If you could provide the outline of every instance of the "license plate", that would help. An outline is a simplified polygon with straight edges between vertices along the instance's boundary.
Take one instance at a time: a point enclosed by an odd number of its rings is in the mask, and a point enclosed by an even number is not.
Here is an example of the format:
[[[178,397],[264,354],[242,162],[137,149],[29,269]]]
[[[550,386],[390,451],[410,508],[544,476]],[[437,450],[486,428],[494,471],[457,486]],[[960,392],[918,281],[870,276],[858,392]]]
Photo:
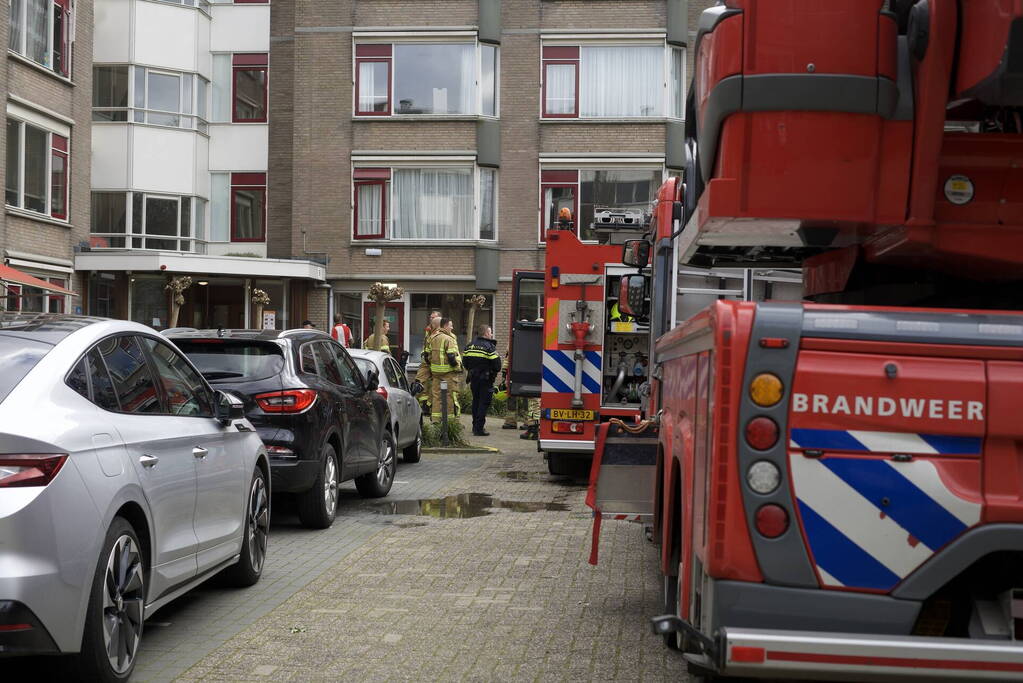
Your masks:
[[[594,411],[590,410],[566,409],[550,409],[550,419],[555,420],[569,420],[590,421],[594,420]]]

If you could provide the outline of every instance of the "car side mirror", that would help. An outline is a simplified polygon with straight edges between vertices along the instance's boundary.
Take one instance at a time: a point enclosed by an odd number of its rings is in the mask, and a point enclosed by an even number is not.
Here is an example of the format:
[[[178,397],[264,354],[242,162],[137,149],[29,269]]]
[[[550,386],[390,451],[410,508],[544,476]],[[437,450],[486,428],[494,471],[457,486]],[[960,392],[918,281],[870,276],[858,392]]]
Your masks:
[[[413,396],[417,396],[419,394],[423,392],[424,388],[423,384],[418,381],[414,381],[410,386],[410,392]]]
[[[367,391],[372,391],[376,390],[379,386],[379,375],[377,370],[371,369],[368,374],[366,378],[366,387]]]
[[[240,400],[233,396],[221,391],[216,391],[215,418],[225,426],[231,424],[234,420],[243,419],[245,416],[244,407]]]
[[[650,243],[644,239],[625,240],[623,248],[622,262],[626,265],[634,267],[642,268],[647,266],[649,262],[650,250]]]
[[[624,313],[636,317],[647,317],[648,302],[646,298],[648,278],[643,275],[630,275],[621,277],[619,292],[619,310]]]

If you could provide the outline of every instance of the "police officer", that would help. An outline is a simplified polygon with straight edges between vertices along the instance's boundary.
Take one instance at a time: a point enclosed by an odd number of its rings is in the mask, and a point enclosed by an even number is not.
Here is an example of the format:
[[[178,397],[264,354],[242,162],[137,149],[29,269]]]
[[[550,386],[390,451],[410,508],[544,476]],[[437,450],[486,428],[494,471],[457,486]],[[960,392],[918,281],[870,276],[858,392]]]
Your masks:
[[[442,416],[441,403],[441,382],[448,383],[447,402],[448,416],[455,417],[454,393],[457,379],[461,370],[461,359],[453,329],[453,321],[449,318],[441,318],[439,328],[431,339],[430,369],[432,377],[431,396],[431,421],[435,423],[440,422]]]
[[[485,429],[486,416],[492,400],[494,379],[501,370],[501,362],[496,350],[492,329],[489,325],[482,324],[477,327],[477,336],[465,349],[463,356],[463,365],[467,371],[472,397],[472,433],[476,436],[490,436]]]

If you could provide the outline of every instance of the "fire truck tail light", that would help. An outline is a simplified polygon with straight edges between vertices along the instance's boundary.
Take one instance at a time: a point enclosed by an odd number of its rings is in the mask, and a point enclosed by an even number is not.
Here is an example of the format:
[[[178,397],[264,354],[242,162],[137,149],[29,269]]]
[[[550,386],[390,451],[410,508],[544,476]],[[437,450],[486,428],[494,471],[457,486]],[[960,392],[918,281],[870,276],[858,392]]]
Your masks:
[[[758,509],[755,516],[755,523],[757,531],[763,536],[767,538],[775,538],[785,533],[789,525],[789,519],[788,514],[785,509],[778,505],[774,504],[765,504]]]
[[[552,423],[552,431],[558,433],[570,433],[579,434],[583,433],[584,424],[579,422],[556,421]]]
[[[778,425],[770,418],[764,416],[760,416],[751,420],[746,427],[746,437],[747,441],[752,448],[759,450],[767,450],[773,447],[777,443],[779,434]]]
[[[780,473],[776,465],[766,460],[762,460],[751,465],[747,472],[747,482],[751,489],[757,493],[766,495],[774,491],[780,485]]]
[[[761,373],[754,378],[751,383],[749,389],[751,399],[757,406],[767,407],[775,405],[782,399],[783,391],[783,385],[780,379],[772,373]]]

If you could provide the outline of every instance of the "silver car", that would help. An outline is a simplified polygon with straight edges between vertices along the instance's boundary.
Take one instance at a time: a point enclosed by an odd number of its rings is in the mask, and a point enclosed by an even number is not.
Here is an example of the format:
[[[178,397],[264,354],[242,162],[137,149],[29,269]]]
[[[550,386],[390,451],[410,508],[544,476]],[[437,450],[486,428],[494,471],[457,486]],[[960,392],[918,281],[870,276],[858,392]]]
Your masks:
[[[416,397],[423,389],[416,381],[410,384],[397,362],[389,353],[374,350],[358,349],[348,349],[349,354],[356,363],[362,373],[364,378],[368,378],[370,369],[375,369],[379,378],[378,392],[386,398],[393,421],[393,433],[396,439],[398,448],[402,450],[402,461],[408,463],[420,462],[422,447],[422,409]]]
[[[76,673],[89,680],[123,681],[132,674],[145,620],[165,604],[220,571],[235,585],[253,585],[262,573],[269,531],[268,462],[261,440],[243,416],[241,403],[212,389],[178,350],[151,329],[131,322],[58,315],[25,316],[0,314],[0,655],[77,653]]]

